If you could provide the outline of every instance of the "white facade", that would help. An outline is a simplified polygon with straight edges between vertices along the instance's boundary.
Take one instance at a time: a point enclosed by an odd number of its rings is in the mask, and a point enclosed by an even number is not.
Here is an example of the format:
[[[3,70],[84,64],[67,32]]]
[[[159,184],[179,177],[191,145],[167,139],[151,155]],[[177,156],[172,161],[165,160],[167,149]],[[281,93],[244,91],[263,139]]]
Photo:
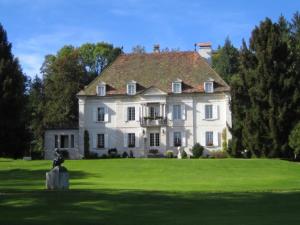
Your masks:
[[[207,150],[220,150],[222,145],[222,132],[227,131],[227,140],[231,138],[226,125],[231,125],[231,114],[229,108],[230,95],[226,93],[205,93],[183,94],[176,94],[168,95],[162,91],[156,88],[151,88],[141,94],[130,96],[112,96],[103,97],[97,96],[79,97],[79,151],[82,155],[84,151],[84,131],[87,130],[89,134],[90,144],[90,151],[99,154],[97,155],[107,154],[108,149],[116,148],[121,155],[125,150],[128,154],[131,150],[136,157],[143,157],[148,155],[150,149],[158,149],[162,155],[168,150],[173,150],[177,154],[177,146],[174,146],[174,138],[180,136],[181,147],[190,150],[195,143],[200,143]],[[135,134],[135,140],[134,146],[128,147],[128,133]],[[135,112],[135,116],[134,120],[128,120],[128,107],[133,107]],[[97,115],[99,107],[103,107],[105,114],[101,119],[102,121],[98,121]],[[206,119],[205,110],[206,105],[210,105],[211,112]],[[158,136],[159,142],[159,147],[156,140],[153,145],[153,138],[150,144],[150,133],[152,138]],[[101,139],[101,145],[99,148],[99,138]],[[153,113],[156,113],[156,118],[153,118]],[[213,139],[208,144],[209,139]],[[102,137],[98,137],[99,133]]]

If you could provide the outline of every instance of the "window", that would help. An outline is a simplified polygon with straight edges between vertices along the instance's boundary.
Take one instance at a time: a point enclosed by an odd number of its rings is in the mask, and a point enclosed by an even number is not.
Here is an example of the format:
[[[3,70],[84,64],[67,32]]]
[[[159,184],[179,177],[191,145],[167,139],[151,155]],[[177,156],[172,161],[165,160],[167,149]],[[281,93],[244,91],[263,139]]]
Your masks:
[[[74,148],[74,135],[71,135],[71,146],[69,147]]]
[[[103,122],[105,118],[105,108],[103,107],[99,107],[98,110],[98,117],[97,118],[99,122]]]
[[[175,148],[176,147],[181,146],[181,132],[174,132],[174,141],[173,139],[174,143]]]
[[[58,148],[59,144],[58,143],[58,135],[55,135],[54,139],[55,137],[55,148]]]
[[[182,91],[182,83],[180,82],[174,82],[173,81],[172,86],[173,93],[181,93]]]
[[[159,146],[160,140],[160,138],[159,133],[150,133],[150,144],[151,148],[153,146]]]
[[[103,84],[98,86],[98,92],[97,90],[98,96],[105,96],[106,94],[106,85]]]
[[[212,119],[213,117],[213,106],[211,105],[205,105],[205,119]]]
[[[69,148],[69,136],[67,135],[61,135],[60,138],[60,148]]]
[[[180,120],[181,118],[181,105],[173,105],[173,120]]]
[[[104,134],[97,134],[97,148],[104,148],[105,146],[105,139]]]
[[[213,146],[213,132],[206,132],[206,146]]]
[[[150,109],[150,117],[153,118],[160,116],[159,115],[159,108],[155,106],[151,106]]]
[[[205,82],[204,85],[205,92],[210,93],[214,92],[213,91],[213,82]]]
[[[128,121],[134,121],[135,119],[135,107],[128,107],[128,115],[127,113],[128,117]]]
[[[136,83],[128,83],[127,86],[127,94],[130,95],[135,95],[136,93]]]
[[[130,148],[134,148],[135,146],[135,134],[133,133],[128,133],[128,147]]]

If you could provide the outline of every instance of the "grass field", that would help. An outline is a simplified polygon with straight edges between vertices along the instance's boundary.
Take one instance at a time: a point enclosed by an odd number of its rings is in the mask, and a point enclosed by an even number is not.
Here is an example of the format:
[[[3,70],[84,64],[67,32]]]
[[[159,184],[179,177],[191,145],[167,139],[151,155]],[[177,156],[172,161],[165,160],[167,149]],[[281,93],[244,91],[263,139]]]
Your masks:
[[[178,225],[192,224],[211,225],[225,224],[236,225],[274,225],[281,224],[288,225],[300,224],[300,164],[286,161],[261,159],[257,160],[219,159],[188,160],[164,159],[128,159],[66,161],[65,166],[70,170],[70,191],[46,191],[44,187],[45,173],[51,165],[51,161],[28,161],[0,159],[0,225],[23,224],[43,224],[68,225],[75,224],[144,225],[153,225],[157,224],[166,225]]]

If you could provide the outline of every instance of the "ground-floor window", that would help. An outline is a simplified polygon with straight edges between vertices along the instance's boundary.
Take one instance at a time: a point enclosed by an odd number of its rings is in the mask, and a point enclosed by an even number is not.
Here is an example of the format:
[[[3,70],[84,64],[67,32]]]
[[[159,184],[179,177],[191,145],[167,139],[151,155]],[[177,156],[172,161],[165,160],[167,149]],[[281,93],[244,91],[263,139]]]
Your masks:
[[[60,138],[60,148],[69,148],[69,136],[67,135],[61,135]]]
[[[210,132],[206,132],[206,146],[213,146],[213,132],[209,131]]]
[[[104,148],[105,146],[105,139],[104,134],[97,134],[97,148]]]
[[[159,133],[150,133],[150,146],[159,146],[160,144],[160,138]]]
[[[135,134],[133,133],[128,133],[128,147],[132,148],[135,147]]]
[[[174,138],[173,136],[174,140],[173,139],[174,142],[174,146],[176,147],[181,146],[181,132],[174,132],[174,136],[173,134]]]

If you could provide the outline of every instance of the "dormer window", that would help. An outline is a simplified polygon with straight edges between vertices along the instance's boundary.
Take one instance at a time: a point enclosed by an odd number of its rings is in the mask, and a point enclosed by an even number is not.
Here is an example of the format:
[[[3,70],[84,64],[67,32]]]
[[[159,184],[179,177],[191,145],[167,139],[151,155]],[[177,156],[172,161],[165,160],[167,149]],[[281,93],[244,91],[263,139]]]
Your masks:
[[[128,83],[127,86],[127,94],[130,95],[135,95],[136,93],[136,82],[134,81],[132,81]]]
[[[182,93],[182,81],[180,80],[175,80],[177,81],[172,82],[172,92],[175,93]]]
[[[104,83],[102,83],[98,85],[97,88],[97,95],[100,96],[106,96],[106,84]]]
[[[206,93],[213,93],[214,92],[213,81],[207,81],[209,82],[204,82],[204,89]]]

